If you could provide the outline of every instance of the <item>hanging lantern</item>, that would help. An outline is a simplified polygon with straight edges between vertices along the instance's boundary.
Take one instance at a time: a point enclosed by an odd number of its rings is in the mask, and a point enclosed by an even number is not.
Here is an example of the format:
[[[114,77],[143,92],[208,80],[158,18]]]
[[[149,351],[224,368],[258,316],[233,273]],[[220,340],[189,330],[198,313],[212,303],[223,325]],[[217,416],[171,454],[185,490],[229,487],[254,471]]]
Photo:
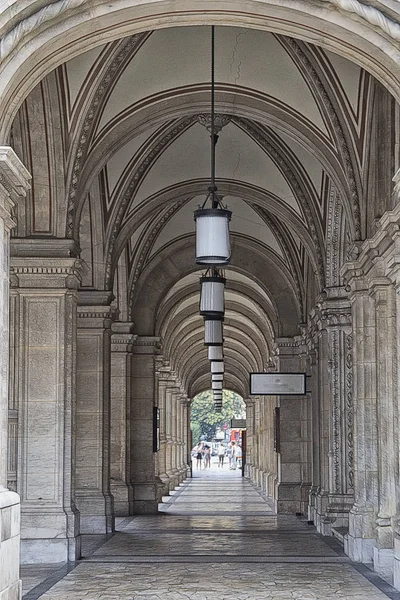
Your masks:
[[[208,349],[208,357],[209,361],[222,361],[223,359],[223,347],[221,346],[209,346]]]
[[[219,273],[217,269],[213,269],[211,275],[206,274],[206,275],[200,278],[200,315],[207,316],[224,317],[224,291],[226,280]]]
[[[208,346],[222,346],[223,342],[223,332],[222,319],[218,318],[218,319],[214,318],[206,317],[204,321],[205,323],[205,337],[204,344]]]
[[[222,390],[223,386],[223,381],[212,381],[212,390]]]
[[[194,217],[196,224],[196,264],[222,266],[230,263],[230,257],[229,222],[231,218],[231,211],[217,207],[215,208],[200,208],[194,212]]]
[[[213,373],[212,376],[212,381],[223,381],[224,374],[223,376],[222,372],[221,374]]]
[[[232,213],[221,205],[221,198],[218,196],[216,182],[216,155],[215,151],[218,138],[215,125],[215,64],[214,55],[215,29],[212,25],[211,32],[211,127],[210,131],[211,151],[211,172],[210,185],[208,188],[208,193],[203,206],[194,212],[194,217],[196,225],[196,263],[206,265],[224,265],[229,263],[230,257],[229,223]],[[211,202],[211,208],[204,208],[209,199]]]
[[[214,374],[223,374],[224,372],[224,365],[223,361],[212,361],[211,364],[211,373]]]

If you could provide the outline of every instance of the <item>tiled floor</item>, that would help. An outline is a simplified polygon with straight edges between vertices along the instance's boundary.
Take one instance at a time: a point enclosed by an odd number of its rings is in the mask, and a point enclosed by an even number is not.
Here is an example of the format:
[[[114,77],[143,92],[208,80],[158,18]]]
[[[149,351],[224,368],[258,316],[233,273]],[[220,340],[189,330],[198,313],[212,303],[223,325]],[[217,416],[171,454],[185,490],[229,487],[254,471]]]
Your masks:
[[[62,570],[55,571],[51,566],[25,567],[24,590],[26,600],[181,600],[383,600],[389,598],[400,600],[400,595],[363,566],[353,566],[333,539],[320,537],[311,526],[296,517],[276,516],[269,505],[251,485],[240,477],[240,473],[214,467],[210,471],[198,473],[162,506],[160,514],[155,516],[137,516],[119,521],[119,531],[109,539],[92,537],[85,540],[85,560]]]

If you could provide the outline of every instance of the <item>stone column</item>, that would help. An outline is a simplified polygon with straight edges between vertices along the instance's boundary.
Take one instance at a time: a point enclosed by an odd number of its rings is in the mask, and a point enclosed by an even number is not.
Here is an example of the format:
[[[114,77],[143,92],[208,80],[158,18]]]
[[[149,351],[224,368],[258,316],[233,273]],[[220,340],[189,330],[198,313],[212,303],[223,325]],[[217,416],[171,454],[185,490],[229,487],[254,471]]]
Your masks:
[[[375,312],[374,302],[369,293],[365,280],[361,277],[351,277],[349,282],[352,288],[351,294],[353,329],[353,335],[355,340],[353,361],[354,367],[354,444],[355,448],[354,465],[355,502],[350,512],[349,519],[348,552],[353,561],[372,563],[375,543],[375,522],[377,517],[378,495],[377,428],[376,369],[376,345]]]
[[[157,372],[158,390],[158,405],[160,412],[160,448],[158,454],[159,478],[163,485],[161,495],[168,495],[170,488],[170,479],[168,473],[166,423],[166,393],[169,382],[170,374],[170,368],[164,364]]]
[[[80,284],[80,261],[73,258],[13,257],[11,263],[11,325],[13,329],[11,355],[13,370],[11,396],[18,415],[18,453],[17,486],[22,506],[21,535],[21,562],[63,562],[80,558],[79,517],[74,500],[75,434],[76,331],[77,289]],[[31,240],[31,250],[35,253],[35,241]]]
[[[316,496],[315,503],[315,524],[318,531],[323,531],[325,515],[328,506],[329,486],[329,463],[330,457],[329,434],[330,405],[331,401],[331,390],[329,384],[328,374],[329,364],[329,344],[327,330],[322,327],[318,334],[318,363],[317,367],[318,371],[318,389],[319,393],[318,404],[318,414],[319,418],[318,422],[319,458],[319,489]],[[321,327],[321,322],[318,326]]]
[[[110,476],[111,480],[110,487],[114,500],[114,511],[116,516],[127,516],[133,514],[133,494],[130,484],[130,429],[131,391],[132,347],[135,337],[132,333],[134,323],[116,322],[112,324],[111,349],[111,423]]]
[[[172,469],[172,405],[172,401],[173,389],[170,382],[166,389],[166,405],[165,416],[166,438],[166,466],[167,470],[166,472],[170,480],[170,490],[171,492],[174,488]]]
[[[7,452],[8,408],[9,349],[9,315],[8,311],[9,299],[9,269],[10,231],[15,225],[15,221],[12,217],[13,209],[24,197],[29,186],[30,175],[11,148],[7,147],[0,147],[0,532],[0,563],[2,567],[0,571],[0,597],[5,600],[13,600],[20,597],[19,562],[20,540],[20,503],[18,494],[7,489]]]
[[[393,545],[394,541],[393,522],[396,512],[396,475],[398,460],[396,456],[395,435],[397,436],[397,428],[395,424],[399,420],[394,400],[396,395],[397,383],[393,376],[397,369],[396,302],[395,292],[393,284],[383,276],[372,282],[371,293],[375,301],[377,376],[377,417],[378,439],[378,488],[379,508],[376,523],[376,546],[374,550],[374,569],[382,575],[390,578],[393,573]]]
[[[253,436],[254,434],[253,423],[254,401],[251,397],[245,401],[246,403],[246,443],[247,445],[246,454],[245,477],[251,479],[252,479],[253,455]]]
[[[309,474],[310,469],[308,453],[303,451],[305,444],[310,444],[309,433],[309,426],[304,424],[309,418],[309,411],[304,412],[304,396],[281,396],[279,400],[280,408],[280,451],[278,455],[278,472],[277,495],[275,501],[276,512],[295,513],[302,513],[308,496],[309,482],[304,482],[302,477],[305,473]],[[304,351],[301,340],[293,338],[278,338],[276,342],[277,364],[278,370],[282,372],[298,372],[304,370],[301,355]]]
[[[189,408],[189,401],[188,396],[184,395],[181,400],[182,408],[182,464],[184,480],[188,475],[188,470],[189,466],[188,461],[188,457],[191,449],[189,446],[188,432],[190,431],[188,418]]]
[[[308,507],[308,520],[316,524],[316,508],[317,496],[320,490],[320,445],[319,414],[319,400],[320,396],[319,389],[318,349],[318,344],[313,339],[313,348],[309,353],[311,377],[311,406],[312,416],[311,420],[312,434],[312,450],[311,473],[311,484]]]
[[[76,502],[81,515],[81,533],[111,533],[114,529],[114,513],[113,500],[110,490],[110,397],[111,333],[112,314],[109,303],[111,299],[109,292],[86,292],[80,292],[78,312],[77,357],[77,399],[76,444],[77,459],[76,478]]]
[[[324,378],[323,387],[326,393],[322,395],[324,406],[322,419],[324,436],[321,434],[324,455],[328,456],[328,465],[325,459],[321,465],[321,484],[316,521],[318,531],[325,535],[332,535],[332,527],[348,527],[348,514],[354,501],[353,448],[353,421],[352,352],[351,309],[346,290],[342,287],[331,288],[327,290],[325,299],[319,304],[320,315],[317,324],[320,330],[320,339],[326,342],[321,354],[320,377]]]
[[[135,341],[133,349],[132,381],[131,416],[131,483],[133,490],[133,510],[135,514],[153,514],[157,512],[158,504],[158,494],[155,470],[155,463],[153,451],[153,408],[156,404],[155,391],[156,358],[160,350],[160,338],[154,337],[139,336]]]
[[[173,387],[172,396],[171,410],[172,432],[171,431],[172,438],[172,472],[174,479],[175,487],[179,482],[178,457],[178,440],[177,436],[178,432],[178,414],[179,392],[178,386]]]

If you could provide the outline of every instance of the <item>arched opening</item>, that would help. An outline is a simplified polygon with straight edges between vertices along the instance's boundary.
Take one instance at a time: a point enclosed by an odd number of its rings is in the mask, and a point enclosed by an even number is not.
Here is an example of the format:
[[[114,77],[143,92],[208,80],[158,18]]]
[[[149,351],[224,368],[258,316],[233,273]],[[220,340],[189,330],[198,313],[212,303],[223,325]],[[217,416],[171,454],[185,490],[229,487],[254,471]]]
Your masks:
[[[116,518],[156,512],[160,499],[182,485],[190,469],[190,403],[209,387],[209,369],[202,320],[198,312],[200,269],[195,265],[193,211],[204,200],[209,168],[209,23],[217,23],[216,108],[219,132],[217,172],[218,189],[232,212],[232,262],[227,274],[225,322],[226,387],[246,402],[247,479],[267,496],[275,513],[303,514],[325,535],[346,536],[347,551],[354,560],[374,561],[377,569],[393,577],[397,534],[392,525],[398,511],[391,501],[397,490],[395,449],[386,463],[383,439],[396,449],[397,435],[388,425],[396,420],[394,371],[397,358],[395,319],[397,192],[391,181],[398,167],[399,29],[395,10],[354,2],[351,9],[335,1],[316,3],[312,11],[289,2],[226,2],[222,11],[206,0],[200,14],[195,4],[95,2],[88,12],[77,2],[26,4],[24,10],[10,2],[1,48],[0,89],[0,139],[13,147],[2,154],[1,181],[14,203],[17,224],[11,238],[10,391],[8,402],[8,488],[21,495],[23,560],[76,560],[81,554],[81,536],[112,533]],[[249,372],[305,372],[311,382],[304,397],[251,396]],[[364,445],[370,444],[380,465],[365,460]],[[368,438],[369,415],[377,415]],[[6,344],[9,315],[4,314]]]

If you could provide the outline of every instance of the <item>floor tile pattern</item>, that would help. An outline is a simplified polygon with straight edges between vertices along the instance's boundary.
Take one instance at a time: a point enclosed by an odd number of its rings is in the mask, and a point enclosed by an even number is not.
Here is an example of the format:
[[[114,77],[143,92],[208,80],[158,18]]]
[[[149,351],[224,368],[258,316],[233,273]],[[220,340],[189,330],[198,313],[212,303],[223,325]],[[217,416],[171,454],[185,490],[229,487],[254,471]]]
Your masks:
[[[275,515],[270,505],[239,473],[214,467],[206,472],[194,472],[194,478],[188,481],[160,507],[160,514],[151,516],[136,516],[119,520],[117,534],[101,539],[89,535],[84,541],[84,560],[69,566],[69,572],[45,566],[36,575],[25,566],[27,577],[24,582],[25,600],[64,600],[334,600],[400,600],[400,594],[374,576],[369,577],[367,567],[355,568],[335,541],[325,542],[306,521],[292,516]],[[42,576],[40,584],[33,585]]]

